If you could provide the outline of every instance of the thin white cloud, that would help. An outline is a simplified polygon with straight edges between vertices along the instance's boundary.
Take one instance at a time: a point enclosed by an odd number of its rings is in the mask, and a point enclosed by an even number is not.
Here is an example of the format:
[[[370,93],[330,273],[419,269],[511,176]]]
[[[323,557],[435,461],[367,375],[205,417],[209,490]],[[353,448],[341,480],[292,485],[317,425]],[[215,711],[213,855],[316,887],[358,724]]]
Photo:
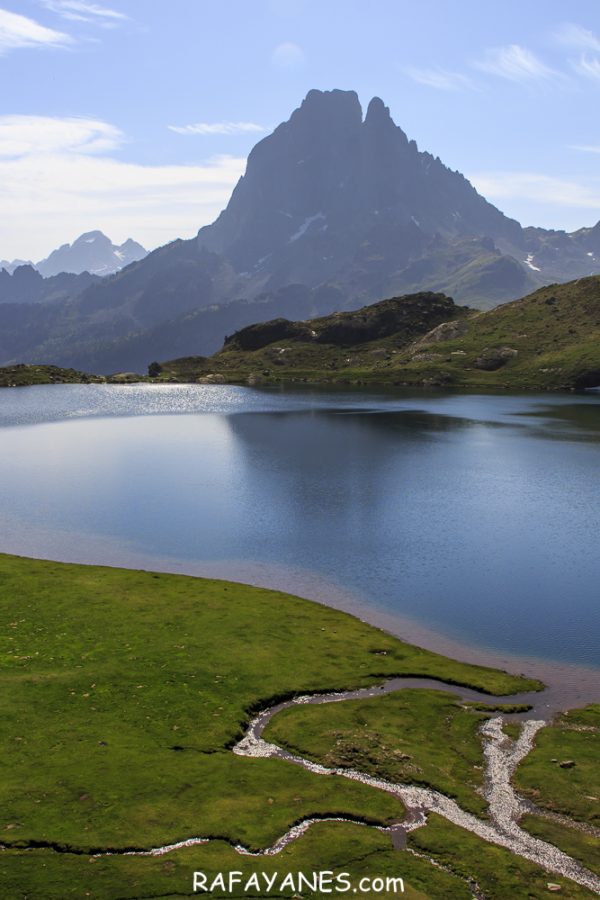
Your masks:
[[[404,69],[405,72],[411,79],[420,84],[440,90],[449,91],[455,91],[467,89],[472,89],[474,85],[471,79],[460,73],[453,72],[439,68],[418,68],[409,66]]]
[[[131,235],[146,246],[153,247],[177,237],[193,236],[200,226],[212,222],[226,204],[233,188],[245,168],[245,159],[231,156],[217,156],[193,165],[143,165],[119,160],[108,154],[126,139],[111,123],[94,120],[12,116],[0,118],[0,204],[3,214],[0,218],[0,245],[3,257],[42,258],[68,235],[99,228],[119,242]]]
[[[600,57],[583,54],[577,61],[573,61],[572,65],[576,72],[579,74],[589,78],[600,80]]]
[[[13,116],[0,116],[0,157],[19,157],[31,154],[44,154],[57,152],[91,154],[106,152],[115,149],[123,143],[125,137],[120,130],[111,124],[97,120],[73,117],[58,118],[39,116],[11,115]]]
[[[600,40],[592,31],[574,23],[563,23],[554,33],[554,37],[556,42],[564,46],[585,51],[600,51]]]
[[[557,77],[559,73],[545,64],[531,51],[524,47],[517,44],[512,44],[508,46],[488,50],[484,57],[473,64],[476,68],[486,73],[517,82],[537,82]]]
[[[59,15],[66,20],[96,24],[107,26],[117,24],[117,22],[127,20],[128,16],[118,11],[82,0],[41,0],[42,5],[49,10]]]
[[[600,145],[570,145],[569,149],[585,153],[600,154]]]
[[[212,123],[202,122],[181,126],[169,125],[168,129],[176,133],[186,135],[233,135],[251,133],[261,133],[267,130],[265,127],[259,124],[251,122],[225,122]]]
[[[61,32],[46,27],[32,19],[9,11],[4,9],[0,9],[0,55],[14,49],[49,47],[63,47],[72,42],[70,36]]]
[[[272,63],[277,66],[283,68],[295,68],[304,64],[306,59],[304,52],[300,46],[292,42],[282,42],[275,47],[272,53],[271,58]]]
[[[494,171],[492,172],[471,173],[468,177],[480,194],[489,199],[498,200],[522,200],[555,206],[600,209],[600,179],[559,178],[531,172],[509,171]]]
[[[589,78],[600,80],[600,45],[600,38],[592,31],[574,23],[564,23],[555,31],[554,36],[556,42],[570,49],[579,51],[578,58],[569,60],[572,69],[576,74]]]

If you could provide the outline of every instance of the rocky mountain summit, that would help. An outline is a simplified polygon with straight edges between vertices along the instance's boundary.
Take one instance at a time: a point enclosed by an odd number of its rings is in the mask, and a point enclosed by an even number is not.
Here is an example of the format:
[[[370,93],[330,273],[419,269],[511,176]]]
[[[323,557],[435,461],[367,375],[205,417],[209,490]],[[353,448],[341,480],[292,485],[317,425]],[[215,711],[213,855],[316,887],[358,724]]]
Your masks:
[[[4,269],[11,275],[18,269],[28,265],[46,278],[64,273],[79,274],[86,272],[100,276],[113,274],[131,263],[146,257],[147,252],[143,246],[130,238],[120,245],[116,245],[100,231],[96,230],[82,234],[71,244],[66,243],[50,253],[48,257],[36,263],[17,259],[12,261],[0,260],[0,272]]]
[[[517,297],[542,284],[586,276],[600,271],[600,224],[571,233],[523,227],[484,199],[463,175],[446,167],[437,156],[421,151],[393,121],[381,98],[371,99],[365,117],[354,91],[311,91],[289,119],[255,146],[249,156],[246,172],[237,185],[229,203],[214,224],[199,230],[198,245],[228,258],[235,270],[264,291],[295,283],[336,287],[344,295],[344,308],[395,293],[420,290],[445,291],[458,300],[484,309]]]
[[[43,264],[43,275],[67,266],[105,274],[112,265],[120,270],[52,305],[40,319],[37,310],[16,310],[0,290],[0,332],[5,332],[0,362],[43,361],[99,372],[145,368],[150,360],[215,352],[226,335],[254,323],[279,317],[300,320],[356,309],[385,297],[423,293],[444,293],[460,303],[482,310],[518,298],[543,285],[600,273],[600,224],[571,233],[523,227],[484,199],[463,175],[446,167],[439,158],[421,150],[393,121],[382,99],[372,98],[364,115],[355,91],[310,91],[298,109],[252,149],[244,173],[221,215],[191,240],[176,240],[137,260],[145,251],[132,241],[117,248],[99,232],[92,232],[54,252]]]
[[[384,278],[401,272],[410,261],[438,250],[451,239],[488,237],[486,251],[493,252],[496,240],[506,248],[522,242],[522,228],[486,201],[460,173],[451,171],[436,157],[421,151],[392,120],[388,109],[378,97],[370,101],[364,120],[357,94],[352,91],[312,91],[288,120],[255,146],[249,156],[246,172],[234,190],[230,202],[214,224],[200,230],[198,240],[200,246],[227,256],[237,271],[252,275],[267,274],[269,287],[296,280],[313,286],[328,279],[349,281],[348,272],[362,276],[355,290],[368,290],[374,276]]]
[[[115,273],[131,263],[144,258],[148,254],[144,247],[129,237],[122,245],[116,245],[100,231],[96,230],[82,234],[71,244],[64,244],[54,251],[45,259],[38,262],[35,267],[43,276],[47,277],[64,272],[78,274],[86,271],[92,274],[103,276]]]

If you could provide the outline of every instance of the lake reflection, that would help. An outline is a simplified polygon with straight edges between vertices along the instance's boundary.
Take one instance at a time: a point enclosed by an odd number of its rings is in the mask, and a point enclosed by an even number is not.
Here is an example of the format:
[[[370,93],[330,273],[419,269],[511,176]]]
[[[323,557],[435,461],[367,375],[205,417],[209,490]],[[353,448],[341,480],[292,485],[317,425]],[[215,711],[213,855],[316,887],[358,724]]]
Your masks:
[[[96,542],[94,561],[135,565],[137,554],[192,562],[242,560],[311,570],[352,591],[372,606],[410,616],[463,641],[523,655],[599,665],[600,621],[596,542],[600,517],[600,398],[319,392],[267,392],[239,388],[187,387],[171,389],[62,386],[0,392],[0,436],[3,464],[0,476],[0,549],[74,560],[77,543]]]

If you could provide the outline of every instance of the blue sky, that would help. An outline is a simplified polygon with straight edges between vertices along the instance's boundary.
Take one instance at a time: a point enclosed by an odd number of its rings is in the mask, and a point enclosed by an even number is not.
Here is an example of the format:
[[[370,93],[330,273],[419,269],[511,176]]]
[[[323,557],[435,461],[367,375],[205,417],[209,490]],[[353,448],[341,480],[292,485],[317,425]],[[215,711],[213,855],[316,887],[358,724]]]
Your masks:
[[[38,258],[84,231],[99,227],[118,242],[132,236],[151,248],[176,237],[190,237],[224,207],[253,144],[292,112],[310,88],[357,90],[364,108],[372,96],[379,95],[411,139],[469,177],[486,197],[522,223],[569,229],[594,224],[600,217],[600,6],[596,0],[535,0],[494,3],[448,0],[329,0],[98,0],[0,0],[0,257]]]

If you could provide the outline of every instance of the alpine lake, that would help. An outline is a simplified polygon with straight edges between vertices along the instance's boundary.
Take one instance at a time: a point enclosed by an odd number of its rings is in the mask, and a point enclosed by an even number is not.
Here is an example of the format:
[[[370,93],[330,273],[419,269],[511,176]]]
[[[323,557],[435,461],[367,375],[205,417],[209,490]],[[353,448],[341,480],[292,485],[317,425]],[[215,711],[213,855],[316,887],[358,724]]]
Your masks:
[[[329,897],[332,886],[299,887],[293,873],[347,873],[346,883],[372,885],[362,896],[396,897],[389,885],[402,880],[408,900],[541,900],[554,891],[573,900],[596,896],[600,886],[597,743],[600,733],[600,625],[597,544],[600,520],[600,398],[597,394],[511,395],[300,388],[281,390],[215,385],[71,385],[8,389],[0,392],[0,661],[3,776],[0,781],[0,892],[3,898],[122,900],[196,895],[197,874],[205,896]],[[239,880],[229,893],[222,878],[229,871]],[[269,879],[280,884],[275,894],[262,890]]]
[[[0,436],[3,464],[0,473],[0,551],[26,556],[222,577],[276,587],[358,611],[369,620],[399,624],[431,644],[435,636],[486,652],[593,668],[599,666],[600,628],[598,537],[600,530],[600,394],[510,395],[306,389],[269,390],[219,385],[53,385],[0,391]]]

